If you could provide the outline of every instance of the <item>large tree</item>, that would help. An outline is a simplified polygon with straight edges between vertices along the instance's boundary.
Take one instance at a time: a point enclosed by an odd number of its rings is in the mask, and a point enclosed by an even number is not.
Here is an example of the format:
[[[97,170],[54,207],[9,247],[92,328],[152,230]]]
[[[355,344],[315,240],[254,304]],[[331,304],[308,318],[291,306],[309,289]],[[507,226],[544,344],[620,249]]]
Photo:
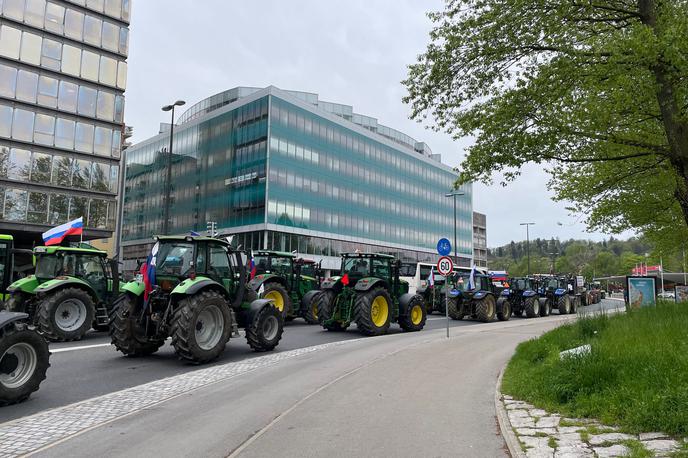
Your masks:
[[[632,228],[660,236],[687,236],[688,216],[688,0],[447,0],[444,11],[429,14],[435,25],[426,51],[410,66],[405,101],[413,106],[412,117],[418,120],[433,118],[435,128],[449,132],[455,137],[473,136],[477,139],[460,166],[460,182],[475,181],[491,183],[494,174],[502,174],[502,185],[518,176],[523,163],[540,163],[553,175],[549,184],[559,199],[573,202],[572,210],[587,214],[589,228],[617,232]]]

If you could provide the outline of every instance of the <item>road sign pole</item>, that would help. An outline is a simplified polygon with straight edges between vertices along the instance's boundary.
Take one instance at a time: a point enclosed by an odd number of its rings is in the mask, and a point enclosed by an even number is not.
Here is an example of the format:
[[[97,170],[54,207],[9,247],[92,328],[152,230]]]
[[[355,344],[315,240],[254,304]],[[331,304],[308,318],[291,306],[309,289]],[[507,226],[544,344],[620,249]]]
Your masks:
[[[453,263],[450,257],[443,255],[438,261],[437,265],[438,273],[444,276],[445,280],[444,284],[445,290],[445,303],[446,333],[446,337],[449,338],[449,317],[448,312],[449,290],[449,277],[453,272]],[[440,246],[438,243],[438,252],[442,253],[443,250],[439,250]],[[442,247],[442,248],[446,248],[446,245]],[[449,250],[450,253],[450,247]]]
[[[449,339],[449,322],[448,307],[449,293],[449,289],[448,276],[446,276],[445,279],[445,305],[444,303],[445,308],[446,328],[446,338]]]

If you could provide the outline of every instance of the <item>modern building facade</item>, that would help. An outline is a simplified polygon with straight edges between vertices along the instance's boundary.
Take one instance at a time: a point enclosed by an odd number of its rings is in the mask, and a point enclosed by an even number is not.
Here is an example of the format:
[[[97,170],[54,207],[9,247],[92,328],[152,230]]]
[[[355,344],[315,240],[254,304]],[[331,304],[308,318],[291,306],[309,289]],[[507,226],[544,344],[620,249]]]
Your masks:
[[[129,34],[130,0],[1,0],[0,5],[0,232],[12,234],[21,246],[41,242],[41,234],[48,228],[79,217],[84,217],[85,239],[110,237],[115,229],[120,165]]]
[[[478,212],[473,212],[473,238],[474,262],[476,266],[487,268],[487,236],[486,215]]]
[[[169,160],[173,176],[170,194],[170,232],[178,234],[205,230],[208,221],[215,221],[220,232],[235,234],[244,248],[292,251],[319,260],[329,269],[339,269],[339,253],[358,250],[390,253],[407,260],[435,260],[437,239],[454,234],[453,201],[444,197],[456,179],[456,173],[433,155],[428,146],[398,131],[382,125],[374,118],[354,113],[351,106],[321,101],[316,94],[271,88],[235,88],[213,96],[193,106],[182,114],[175,128],[171,158],[167,153],[169,134],[163,127],[161,134],[127,148],[123,227],[123,254],[126,269],[145,257],[152,243],[151,236],[161,232],[165,203],[165,177]],[[457,198],[458,244],[459,264],[470,265],[473,254],[472,217],[472,187],[468,185],[462,188],[466,195]]]

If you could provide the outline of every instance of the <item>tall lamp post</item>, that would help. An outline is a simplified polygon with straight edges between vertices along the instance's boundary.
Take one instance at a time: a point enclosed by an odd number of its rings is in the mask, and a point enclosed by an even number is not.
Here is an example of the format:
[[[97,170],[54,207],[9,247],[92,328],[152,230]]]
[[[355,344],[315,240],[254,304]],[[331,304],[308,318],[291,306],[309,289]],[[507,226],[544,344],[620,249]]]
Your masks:
[[[454,224],[454,237],[453,241],[454,249],[454,254],[455,262],[459,263],[458,262],[457,245],[457,210],[456,197],[465,195],[465,192],[461,191],[453,191],[444,195],[448,198],[451,197],[453,198]]]
[[[165,196],[163,231],[163,235],[169,235],[169,223],[170,201],[172,170],[172,155],[174,127],[174,115],[175,107],[184,105],[186,101],[178,100],[170,105],[163,106],[161,111],[171,111],[170,139],[168,153],[167,161]]]
[[[530,276],[530,254],[529,233],[529,226],[536,224],[533,222],[528,222],[524,223],[520,223],[520,225],[524,226],[525,225],[526,226],[527,238],[527,275]]]

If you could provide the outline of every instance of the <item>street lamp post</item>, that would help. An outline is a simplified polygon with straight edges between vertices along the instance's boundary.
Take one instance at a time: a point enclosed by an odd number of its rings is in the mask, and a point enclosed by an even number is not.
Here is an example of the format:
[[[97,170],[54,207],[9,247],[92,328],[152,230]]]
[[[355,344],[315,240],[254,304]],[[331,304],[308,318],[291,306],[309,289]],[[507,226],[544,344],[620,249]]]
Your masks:
[[[458,264],[457,243],[457,210],[456,197],[465,195],[465,192],[461,191],[453,191],[444,195],[447,197],[453,197],[454,226],[454,237],[453,241],[454,249],[454,259]]]
[[[171,111],[170,139],[167,160],[167,164],[165,187],[165,201],[164,210],[163,233],[165,235],[169,235],[169,223],[170,201],[172,170],[172,155],[174,127],[174,115],[175,107],[184,105],[186,101],[178,100],[170,105],[163,106],[161,111]]]
[[[529,226],[536,224],[533,222],[527,222],[525,223],[520,223],[520,225],[524,225],[526,226],[527,238],[527,275],[530,276],[530,254],[529,233]]]

